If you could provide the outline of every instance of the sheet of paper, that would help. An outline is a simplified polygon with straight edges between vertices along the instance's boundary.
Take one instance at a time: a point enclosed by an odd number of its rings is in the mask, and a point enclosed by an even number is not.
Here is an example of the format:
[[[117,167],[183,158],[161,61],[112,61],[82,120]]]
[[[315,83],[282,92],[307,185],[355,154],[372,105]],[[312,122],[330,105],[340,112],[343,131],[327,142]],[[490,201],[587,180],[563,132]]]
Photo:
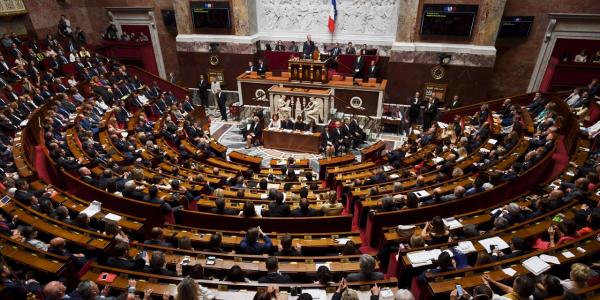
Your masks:
[[[496,139],[490,139],[492,138],[488,139],[488,143],[494,145],[498,142],[497,141]]]
[[[571,252],[567,250],[568,251],[563,251],[561,254],[566,258],[568,259],[576,256]]]
[[[386,166],[383,166],[384,171],[387,172],[393,169],[393,167],[388,165],[384,165]]]
[[[503,272],[509,276],[514,276],[517,272],[517,271],[509,267],[509,268],[502,269]]]
[[[104,218],[117,222],[121,220],[122,217],[118,215],[111,213],[109,213],[105,215]]]
[[[475,252],[477,251],[472,242],[470,241],[462,241],[464,242],[459,242],[457,247],[455,248],[458,249],[461,253],[465,254]]]
[[[262,216],[262,205],[254,205],[254,208],[257,215]]]
[[[268,183],[267,185],[267,189],[279,189],[280,184]]]
[[[392,179],[396,179],[400,177],[399,175],[394,173],[395,174],[391,174],[388,176]]]
[[[412,252],[407,253],[407,257],[413,266],[417,264],[422,264],[424,263],[431,264],[431,256],[429,252],[430,251],[423,250],[422,251],[418,251]]]
[[[492,253],[491,249],[491,245],[495,245],[498,249],[502,250],[506,249],[510,247],[503,239],[497,236],[477,241],[486,249],[487,253]]]
[[[452,217],[451,218],[447,218],[443,219],[443,223],[451,230],[463,227],[463,224],[459,222],[459,221]]]
[[[538,257],[537,256],[533,256],[523,262],[523,267],[524,267],[536,276],[537,276],[550,269],[551,267],[550,265]]]
[[[342,245],[344,245],[349,241],[351,240],[348,238],[339,238],[335,240],[337,244]]]
[[[540,259],[546,262],[554,264],[560,264],[560,263],[559,259],[555,256],[548,255],[544,254],[539,255]]]
[[[312,297],[312,299],[327,300],[326,290],[324,289],[303,289],[302,292],[310,294]]]
[[[90,204],[87,208],[80,212],[85,214],[89,217],[91,217],[93,216],[101,210],[101,203],[95,200],[90,203]]]
[[[262,194],[260,194],[260,199],[264,199],[263,200],[268,198],[268,194],[264,193]]]

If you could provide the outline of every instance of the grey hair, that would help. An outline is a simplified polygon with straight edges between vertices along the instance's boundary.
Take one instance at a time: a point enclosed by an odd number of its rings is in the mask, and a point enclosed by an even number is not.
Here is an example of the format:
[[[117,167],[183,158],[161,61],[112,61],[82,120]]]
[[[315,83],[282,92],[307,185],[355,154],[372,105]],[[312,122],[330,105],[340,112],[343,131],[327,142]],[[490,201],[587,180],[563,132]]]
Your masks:
[[[414,296],[413,296],[412,292],[406,289],[399,289],[395,294],[394,296],[394,300],[415,300]]]
[[[359,261],[360,269],[363,274],[370,274],[374,272],[376,263],[375,259],[370,255],[366,254],[364,254],[360,257]]]
[[[93,289],[94,282],[90,280],[85,280],[80,282],[76,289],[76,290],[81,297],[86,300],[93,300],[94,294],[92,289]]]

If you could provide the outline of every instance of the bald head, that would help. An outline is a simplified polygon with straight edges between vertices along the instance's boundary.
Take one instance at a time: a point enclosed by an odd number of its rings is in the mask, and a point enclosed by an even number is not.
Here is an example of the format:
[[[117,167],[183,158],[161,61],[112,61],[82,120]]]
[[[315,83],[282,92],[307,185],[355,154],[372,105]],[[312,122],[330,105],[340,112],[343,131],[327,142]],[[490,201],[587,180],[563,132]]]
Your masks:
[[[564,192],[560,190],[554,190],[549,194],[548,198],[552,200],[557,200],[562,198],[564,194]]]
[[[50,242],[50,246],[53,248],[61,248],[65,246],[66,244],[66,242],[63,238],[59,237],[55,237],[57,238],[53,238]]]
[[[57,300],[62,299],[65,295],[66,291],[66,287],[62,282],[58,281],[51,281],[44,286],[43,292],[45,299],[50,300]]]

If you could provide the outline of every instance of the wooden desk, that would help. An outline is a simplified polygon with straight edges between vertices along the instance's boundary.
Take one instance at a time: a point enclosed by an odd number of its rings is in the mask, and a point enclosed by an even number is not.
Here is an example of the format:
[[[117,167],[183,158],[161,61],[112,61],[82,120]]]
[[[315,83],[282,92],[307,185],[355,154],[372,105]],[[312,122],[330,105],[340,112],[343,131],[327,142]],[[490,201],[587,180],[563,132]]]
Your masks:
[[[290,80],[306,81],[319,82],[324,83],[328,81],[327,74],[327,70],[324,62],[319,60],[305,59],[290,59],[288,62],[288,71],[291,73]]]
[[[236,151],[232,151],[229,155],[230,160],[233,162],[251,166],[253,170],[253,171],[258,172],[260,171],[260,167],[262,162],[262,157],[256,156],[252,156]]]
[[[263,139],[264,147],[281,150],[300,152],[319,153],[319,151],[321,133],[312,133],[298,132],[294,131],[290,132],[281,130],[263,130]]]

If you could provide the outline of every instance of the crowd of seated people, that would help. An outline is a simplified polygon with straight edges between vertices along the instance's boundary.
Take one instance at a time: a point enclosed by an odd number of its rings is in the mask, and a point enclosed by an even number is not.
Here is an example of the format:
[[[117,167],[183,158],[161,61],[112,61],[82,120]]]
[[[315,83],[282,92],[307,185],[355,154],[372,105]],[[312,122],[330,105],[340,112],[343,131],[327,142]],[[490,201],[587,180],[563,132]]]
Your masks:
[[[73,59],[74,74],[52,64],[61,60],[51,55],[40,66],[40,78],[28,92],[19,88],[26,80],[13,77],[3,90],[6,97],[1,139],[3,184],[16,200],[48,217],[82,230],[114,237],[113,252],[96,257],[98,253],[20,221],[19,215],[3,213],[0,222],[1,232],[18,242],[27,244],[41,251],[67,257],[82,266],[90,261],[113,267],[166,276],[188,276],[194,279],[205,278],[200,263],[188,268],[168,266],[167,250],[152,247],[193,250],[190,240],[166,238],[160,228],[153,228],[148,239],[126,232],[114,222],[102,221],[55,204],[52,197],[56,192],[53,188],[37,189],[18,177],[11,153],[12,138],[30,114],[43,104],[47,106],[42,125],[46,146],[55,162],[82,182],[124,197],[157,204],[167,213],[183,209],[181,197],[194,202],[206,191],[193,188],[199,184],[216,196],[214,214],[232,215],[237,213],[228,207],[222,189],[237,189],[242,199],[247,189],[258,187],[267,192],[268,212],[258,210],[250,200],[239,215],[247,217],[309,217],[339,215],[345,209],[334,190],[318,194],[317,199],[323,203],[317,208],[308,201],[308,188],[303,187],[297,193],[265,188],[276,179],[255,180],[250,172],[240,172],[216,184],[208,183],[204,173],[186,173],[177,168],[168,172],[157,165],[163,161],[195,172],[203,169],[195,160],[201,152],[216,156],[210,149],[210,137],[197,122],[186,116],[194,108],[188,99],[177,99],[168,91],[161,91],[156,83],[145,83],[129,74],[125,67],[91,53],[88,66],[78,67],[82,59]],[[385,156],[396,170],[404,167],[401,160],[440,139],[432,156],[447,153],[442,160],[432,166],[421,162],[406,171],[404,178],[417,175],[415,186],[424,188],[428,185],[423,174],[437,171],[435,182],[442,183],[451,178],[488,169],[514,147],[525,130],[521,114],[530,113],[536,129],[525,154],[510,169],[491,176],[477,175],[471,185],[458,187],[445,194],[439,188],[430,198],[418,198],[415,193],[401,194],[403,186],[394,181],[393,194],[382,196],[378,213],[448,202],[482,192],[506,181],[516,180],[521,172],[533,166],[552,150],[562,123],[551,102],[538,94],[530,106],[522,108],[507,101],[498,113],[502,127],[511,128],[501,134],[495,149],[481,154],[481,162],[457,171],[457,164],[481,147],[491,135],[490,110],[485,106],[471,119],[472,129],[450,127],[444,131],[434,122],[429,130],[415,137],[401,148],[388,152]],[[447,243],[468,236],[475,236],[487,230],[500,230],[534,218],[548,211],[589,195],[598,185],[597,153],[592,153],[593,158],[568,181],[561,181],[545,198],[525,204],[510,203],[491,215],[493,228],[464,227],[463,236],[455,236],[438,215],[418,233],[410,236],[410,246],[416,248]],[[541,298],[584,289],[597,278],[596,265],[573,264],[568,278],[541,276],[535,280],[526,276],[517,276],[511,287],[486,276],[470,294],[478,299],[492,299],[494,288],[513,300],[533,296]],[[269,283],[290,283],[299,281],[297,277],[279,273],[279,257],[302,256],[305,250],[288,235],[283,235],[277,247],[259,226],[249,229],[237,249],[240,254],[272,255],[265,259],[266,275],[256,276],[245,274],[239,266],[232,266],[227,275],[215,279]],[[598,209],[589,205],[580,207],[573,218],[563,218],[534,243],[513,238],[510,250],[496,251],[478,260],[478,265],[519,256],[533,250],[558,247],[598,229]],[[52,299],[59,299],[68,292],[73,299],[91,299],[112,294],[91,281],[82,280],[76,288],[54,281],[19,280],[3,263],[1,276],[3,285],[16,295],[31,292]],[[356,120],[336,121],[335,127],[323,132],[327,139],[324,150],[332,155],[360,145],[365,138]],[[347,288],[346,282],[381,280],[384,274],[376,271],[376,261],[371,255],[361,255],[360,272],[348,274],[341,282],[332,299],[354,299],[356,292]],[[211,299],[215,297],[209,290],[186,277],[177,286],[176,299]],[[461,254],[453,250],[452,255],[444,251],[437,259],[438,266],[429,273],[441,273],[468,267]],[[393,181],[379,167],[371,179],[353,181],[356,188]],[[121,166],[112,158],[116,152],[97,140],[105,125],[111,142],[126,160]],[[84,156],[79,158],[69,146],[70,136],[65,132],[72,127]],[[223,253],[220,234],[213,234],[206,252]],[[260,120],[257,116],[244,135],[246,142],[254,143]],[[278,182],[298,182],[298,175],[286,165]],[[303,119],[279,121],[274,123],[286,129],[299,130]],[[255,299],[279,298],[276,288],[256,293]],[[177,150],[178,157],[169,156],[158,143],[162,138]],[[178,136],[182,131],[200,152],[189,152]],[[361,253],[348,241],[339,255],[351,255]],[[80,84],[87,82],[91,84],[94,95],[81,96]],[[137,295],[136,281],[130,281],[128,290],[121,297]],[[321,269],[319,282],[332,282],[325,269]],[[453,291],[450,297],[467,299],[469,294]],[[147,244],[147,250],[134,249],[130,243]],[[379,299],[379,287],[373,287],[371,299]],[[115,113],[106,126],[102,121],[107,113]],[[48,51],[59,55],[63,42]],[[125,129],[131,122],[136,134],[128,135]],[[374,186],[370,195],[377,197],[381,190]],[[146,115],[143,109],[149,107],[152,112]],[[183,183],[192,183],[192,188],[185,187]],[[153,162],[144,158],[152,154]],[[292,208],[291,203],[298,203],[298,208]],[[302,278],[303,283],[315,278]],[[217,168],[212,175],[220,175]],[[155,118],[167,112],[167,116]]]

